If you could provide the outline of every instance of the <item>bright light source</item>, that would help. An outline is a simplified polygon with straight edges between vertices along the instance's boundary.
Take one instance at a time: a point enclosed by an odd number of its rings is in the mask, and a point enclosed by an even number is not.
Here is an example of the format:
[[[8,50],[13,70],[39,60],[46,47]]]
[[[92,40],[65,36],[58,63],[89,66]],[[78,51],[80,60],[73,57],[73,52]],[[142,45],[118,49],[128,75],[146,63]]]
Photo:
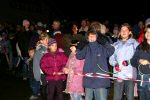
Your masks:
[[[50,30],[46,30],[47,34],[49,31]]]

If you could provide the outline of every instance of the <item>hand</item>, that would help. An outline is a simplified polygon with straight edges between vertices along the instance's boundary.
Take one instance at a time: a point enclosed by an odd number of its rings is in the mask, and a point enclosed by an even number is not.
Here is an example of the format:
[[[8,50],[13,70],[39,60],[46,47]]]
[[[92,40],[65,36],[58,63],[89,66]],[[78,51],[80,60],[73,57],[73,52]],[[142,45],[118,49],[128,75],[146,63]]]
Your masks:
[[[69,69],[69,74],[72,75],[74,74],[74,70],[73,69]]]
[[[68,68],[64,68],[63,71],[66,75],[67,74],[69,73],[69,69]]]
[[[145,65],[150,64],[148,60],[140,59],[139,62],[140,64]]]
[[[57,72],[57,75],[61,75],[65,73],[62,72]]]
[[[72,52],[76,52],[76,47],[75,46],[71,46],[70,49]]]

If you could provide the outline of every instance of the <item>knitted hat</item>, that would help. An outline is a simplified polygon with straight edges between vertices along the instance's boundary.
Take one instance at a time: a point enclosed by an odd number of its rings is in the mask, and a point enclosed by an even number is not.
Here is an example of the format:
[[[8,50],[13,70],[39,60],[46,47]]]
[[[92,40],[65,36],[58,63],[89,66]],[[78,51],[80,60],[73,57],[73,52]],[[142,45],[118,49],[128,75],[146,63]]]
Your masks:
[[[149,23],[150,25],[150,18],[147,18],[145,21],[145,22],[146,27]]]
[[[48,46],[50,46],[54,43],[57,43],[55,39],[49,39]]]

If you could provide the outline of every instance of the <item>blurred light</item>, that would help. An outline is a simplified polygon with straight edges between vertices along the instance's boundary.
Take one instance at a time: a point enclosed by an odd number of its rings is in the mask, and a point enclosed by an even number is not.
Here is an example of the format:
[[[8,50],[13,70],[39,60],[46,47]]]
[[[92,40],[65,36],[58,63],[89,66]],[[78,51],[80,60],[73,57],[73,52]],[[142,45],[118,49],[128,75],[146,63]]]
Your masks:
[[[46,30],[47,34],[49,31],[50,30]]]

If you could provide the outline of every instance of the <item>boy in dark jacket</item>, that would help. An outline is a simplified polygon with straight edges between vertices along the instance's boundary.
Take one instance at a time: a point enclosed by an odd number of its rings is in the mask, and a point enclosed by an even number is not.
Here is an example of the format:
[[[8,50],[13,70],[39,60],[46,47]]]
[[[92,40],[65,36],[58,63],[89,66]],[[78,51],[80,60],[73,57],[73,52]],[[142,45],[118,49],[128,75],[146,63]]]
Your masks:
[[[97,41],[98,36],[96,31],[95,30],[91,30],[87,32],[87,39],[89,43],[82,49],[80,48],[78,49],[77,47],[77,51],[76,55],[77,59],[85,59],[85,63],[84,65],[83,72],[84,74],[91,73],[95,75],[99,75],[97,74],[100,73],[104,75],[108,75],[108,74],[102,71],[99,67],[100,66],[103,70],[108,71],[107,59],[114,53],[114,47],[110,45],[107,41],[101,40]],[[110,87],[110,79],[100,78],[88,77],[84,77],[83,80],[83,85],[85,88],[85,92],[86,98],[84,99],[88,100],[92,100],[93,98],[93,94],[94,92],[94,96],[95,100],[107,100],[108,95],[107,92],[108,92],[107,88]],[[76,49],[75,46],[74,48]]]
[[[29,76],[30,86],[32,91],[32,95],[29,99],[31,100],[38,99],[38,94],[40,90],[40,82],[35,80],[34,76],[33,75],[33,58],[35,50],[32,48],[31,47],[28,51],[29,57],[30,57],[27,61],[29,65]]]

